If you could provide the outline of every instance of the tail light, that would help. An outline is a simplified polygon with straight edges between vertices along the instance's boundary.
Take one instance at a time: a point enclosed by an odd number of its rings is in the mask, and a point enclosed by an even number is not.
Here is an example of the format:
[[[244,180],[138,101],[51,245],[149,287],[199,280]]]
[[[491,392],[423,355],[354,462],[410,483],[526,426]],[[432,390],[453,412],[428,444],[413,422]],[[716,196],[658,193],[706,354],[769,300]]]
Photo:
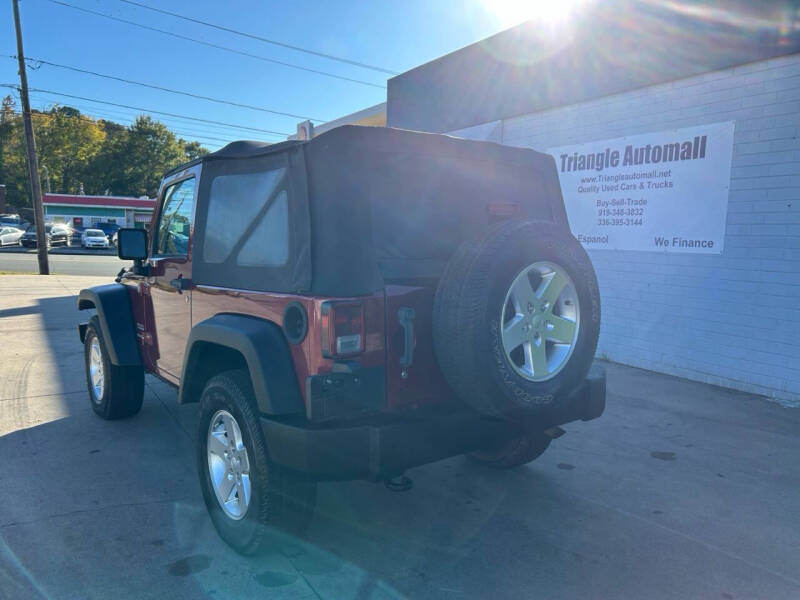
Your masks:
[[[334,358],[348,356],[360,353],[364,348],[364,313],[362,304],[358,302],[324,301],[321,306],[321,335],[322,355],[327,358]]]

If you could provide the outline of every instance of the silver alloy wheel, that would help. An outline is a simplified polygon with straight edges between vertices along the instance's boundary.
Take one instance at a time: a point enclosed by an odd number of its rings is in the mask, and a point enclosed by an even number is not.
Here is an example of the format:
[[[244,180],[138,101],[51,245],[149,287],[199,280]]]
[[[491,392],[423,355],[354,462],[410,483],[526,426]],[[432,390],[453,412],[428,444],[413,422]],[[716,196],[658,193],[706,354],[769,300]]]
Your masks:
[[[95,404],[101,404],[104,391],[104,366],[102,358],[102,352],[98,338],[95,334],[92,338],[90,346],[90,357],[89,372],[92,395],[92,399]]]
[[[213,416],[210,422],[207,439],[207,459],[211,483],[220,506],[227,516],[235,520],[243,518],[248,508],[251,496],[251,485],[248,453],[243,441],[241,430],[233,416],[225,410],[219,410]]]
[[[550,380],[566,365],[575,348],[580,326],[580,310],[576,288],[566,271],[560,266],[552,262],[542,261],[527,266],[516,276],[507,293],[501,312],[501,337],[506,357],[519,375],[528,380],[538,382]]]

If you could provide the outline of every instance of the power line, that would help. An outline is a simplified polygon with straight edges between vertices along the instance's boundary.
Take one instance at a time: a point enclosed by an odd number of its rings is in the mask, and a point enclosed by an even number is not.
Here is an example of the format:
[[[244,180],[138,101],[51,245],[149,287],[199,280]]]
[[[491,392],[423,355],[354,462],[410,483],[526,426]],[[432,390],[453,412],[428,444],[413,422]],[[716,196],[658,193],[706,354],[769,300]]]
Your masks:
[[[258,60],[341,80],[347,81],[386,90],[386,86],[343,76],[324,71],[309,68],[273,59],[198,39],[146,25],[97,11],[77,6],[58,0],[46,0],[54,4],[126,24],[146,30],[157,32],[168,36],[172,38],[176,38]]]
[[[281,136],[289,136],[287,133],[221,122],[217,121],[182,115],[123,104],[100,100],[38,88],[31,88],[31,91],[45,93],[70,98],[114,106],[150,113],[182,118],[194,121],[213,124],[222,125],[239,129],[271,134]],[[16,89],[16,86],[12,84],[0,84],[1,87]]]
[[[99,124],[103,122],[126,126],[132,125],[135,121],[135,117],[112,109],[106,109],[102,112],[118,113],[110,116],[99,114],[94,115],[84,114],[53,113],[53,108],[48,109],[36,109],[31,113],[33,117],[55,118],[59,117],[82,120],[94,124]],[[234,132],[225,132],[196,129],[189,131],[179,128],[184,126],[178,122],[176,126],[165,122],[171,132],[180,136],[188,136],[193,139],[228,143],[242,139]],[[39,102],[50,102],[58,106],[92,111],[97,112],[96,108],[72,104],[66,105],[48,99],[42,100],[40,97]],[[12,114],[21,115],[21,111],[13,110]],[[223,134],[225,138],[215,137]],[[120,121],[127,121],[127,123],[120,123]]]
[[[128,125],[134,122],[136,117],[135,115],[121,109],[116,109],[104,107],[100,108],[81,103],[74,103],[64,104],[62,100],[58,100],[35,93],[36,100],[43,108],[37,109],[41,112],[48,112],[52,110],[56,107],[67,107],[79,109],[82,114],[88,118],[115,122],[119,122],[119,124]],[[171,126],[170,122],[164,119],[166,125]],[[179,126],[184,126],[186,123],[178,123]]]
[[[133,0],[120,0],[121,2],[159,13],[171,16],[201,25],[270,44],[344,63],[392,75],[397,75],[398,73],[387,69],[313,50],[266,38],[245,32],[208,22],[195,18],[140,3]]]
[[[190,140],[205,142],[221,142],[222,144],[226,144],[231,143],[232,140],[213,137],[214,136],[199,135],[189,132],[177,130],[172,130],[178,137],[184,139],[184,141],[192,141]]]
[[[30,116],[35,117],[52,119],[62,117],[69,119],[79,119],[94,124],[99,124],[100,121],[113,122],[103,118],[93,118],[87,115],[56,114],[48,112],[32,111]],[[199,141],[201,140],[228,143],[235,140],[219,138],[202,134],[170,128],[170,131],[174,134],[178,134],[176,137],[184,136],[184,142],[187,136],[192,139]],[[11,113],[19,116],[22,115],[22,111],[13,111]]]
[[[85,104],[73,103],[65,104],[59,100],[46,96],[39,92],[32,92],[31,97],[42,107],[33,109],[46,116],[56,116],[50,114],[56,107],[75,108],[83,113],[79,115],[71,115],[60,113],[61,116],[73,118],[77,117],[88,121],[97,122],[101,121],[128,127],[135,122],[136,116],[126,111],[106,107],[100,108]],[[184,127],[187,123],[174,122],[174,118],[159,120],[175,132],[175,127]],[[207,133],[226,135],[227,131],[203,131]],[[236,132],[231,132],[231,136],[236,136]]]
[[[183,140],[184,142],[193,141],[197,141],[203,143],[209,143],[215,146],[217,143],[228,144],[233,140],[214,137],[193,132],[170,128],[170,131],[174,134],[176,138]],[[52,119],[59,115],[55,115],[46,113],[32,113],[33,118],[40,117]],[[78,115],[64,115],[68,118],[82,118]]]
[[[324,119],[313,118],[305,115],[300,115],[224,100],[184,91],[176,90],[152,84],[131,80],[113,75],[105,74],[72,66],[55,63],[41,59],[29,57],[25,61],[30,61],[58,68],[90,75],[101,78],[109,79],[128,84],[136,85],[148,88],[184,96],[247,109],[283,116],[304,120],[309,120],[319,122],[324,122]],[[5,55],[9,58],[16,59],[16,56],[10,55]]]
[[[94,118],[88,115],[79,115],[59,113],[60,114],[32,109],[31,115],[35,117],[56,118],[61,117],[71,119],[79,119],[94,124],[99,124],[100,121],[110,121],[108,119],[100,118]],[[21,115],[22,111],[12,111],[13,114]]]
[[[72,102],[68,105],[64,104],[60,101],[37,92],[31,94],[36,96],[39,102],[72,107],[82,110],[85,114],[91,118],[98,118],[106,121],[123,120],[132,122],[135,121],[136,115],[132,115],[126,111],[118,109],[105,107],[101,108]],[[234,139],[241,139],[241,133],[237,131],[231,131],[229,126],[213,125],[206,125],[211,130],[201,129],[192,129],[205,133],[210,133],[214,135],[228,135]],[[184,127],[188,124],[180,122],[187,120],[183,117],[171,117],[159,119],[171,128],[176,127]],[[281,137],[276,134],[264,134],[267,135]]]

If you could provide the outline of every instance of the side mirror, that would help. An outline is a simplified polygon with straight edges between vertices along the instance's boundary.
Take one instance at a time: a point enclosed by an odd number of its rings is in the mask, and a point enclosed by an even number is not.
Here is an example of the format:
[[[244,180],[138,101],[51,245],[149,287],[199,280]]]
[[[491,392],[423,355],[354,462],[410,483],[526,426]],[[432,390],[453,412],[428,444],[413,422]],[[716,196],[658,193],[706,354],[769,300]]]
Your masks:
[[[117,236],[117,249],[119,258],[125,260],[141,261],[147,259],[147,246],[148,236],[147,231],[143,229],[123,228],[118,231]]]

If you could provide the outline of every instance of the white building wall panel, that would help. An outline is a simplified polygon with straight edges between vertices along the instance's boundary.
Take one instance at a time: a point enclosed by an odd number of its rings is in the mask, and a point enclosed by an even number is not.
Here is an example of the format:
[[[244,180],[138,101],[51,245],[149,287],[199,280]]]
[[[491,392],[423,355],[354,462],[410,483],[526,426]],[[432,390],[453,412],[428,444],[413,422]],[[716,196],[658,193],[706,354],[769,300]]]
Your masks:
[[[599,278],[603,303],[603,323],[597,355],[619,362],[774,397],[791,402],[800,402],[800,54],[746,65],[587,102],[502,121],[501,139],[505,144],[543,149],[571,144],[726,121],[736,121],[724,250],[721,255],[667,254],[657,252],[590,250]]]

